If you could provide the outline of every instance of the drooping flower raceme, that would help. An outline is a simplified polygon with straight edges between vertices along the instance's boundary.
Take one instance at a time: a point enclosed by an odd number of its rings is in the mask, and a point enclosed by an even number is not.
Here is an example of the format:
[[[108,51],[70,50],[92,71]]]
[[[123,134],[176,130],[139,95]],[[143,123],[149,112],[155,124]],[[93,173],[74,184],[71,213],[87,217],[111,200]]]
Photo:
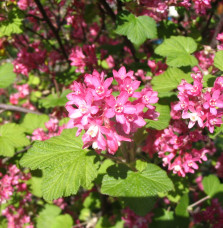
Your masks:
[[[113,76],[117,81],[116,85],[112,86],[113,77],[105,79],[105,74],[94,70],[92,74],[85,74],[84,83],[73,82],[70,88],[72,89],[72,93],[67,95],[68,101],[66,105],[66,108],[69,114],[70,120],[68,124],[69,128],[78,127],[77,135],[84,129],[85,133],[82,138],[84,143],[84,147],[92,146],[97,151],[107,150],[111,154],[115,154],[122,141],[131,141],[132,134],[139,128],[144,126],[146,124],[145,119],[155,119],[160,115],[155,110],[155,106],[150,105],[158,101],[157,92],[155,92],[150,88],[143,89],[142,91],[135,91],[139,89],[140,81],[135,80],[134,73],[133,71],[126,72],[125,67],[121,67],[118,71],[113,70]]]
[[[219,77],[216,79],[213,87],[203,88],[203,84],[202,77],[201,73],[197,72],[197,73],[191,75],[194,80],[193,86],[184,80],[182,80],[181,84],[178,86],[179,94],[178,93],[179,102],[176,102],[173,106],[173,111],[182,113],[182,118],[189,120],[188,128],[192,128],[197,123],[200,128],[207,127],[212,134],[214,131],[214,127],[217,126],[219,127],[222,123],[223,109],[223,76]],[[174,119],[176,118],[174,117],[179,115],[175,115],[171,117]]]
[[[198,164],[208,160],[206,154],[210,154],[212,155],[215,151],[213,144],[209,139],[208,136],[203,135],[201,130],[197,129],[193,131],[189,129],[184,121],[180,120],[174,120],[170,126],[162,131],[156,132],[158,133],[153,133],[154,138],[152,142],[149,134],[146,144],[143,149],[143,151],[151,153],[151,146],[153,150],[153,154],[158,152],[158,156],[163,160],[163,166],[167,166],[168,170],[172,170],[172,171],[180,176],[185,177],[186,173],[194,173],[198,168]],[[193,146],[199,143],[199,149]],[[203,147],[200,146],[203,145]]]

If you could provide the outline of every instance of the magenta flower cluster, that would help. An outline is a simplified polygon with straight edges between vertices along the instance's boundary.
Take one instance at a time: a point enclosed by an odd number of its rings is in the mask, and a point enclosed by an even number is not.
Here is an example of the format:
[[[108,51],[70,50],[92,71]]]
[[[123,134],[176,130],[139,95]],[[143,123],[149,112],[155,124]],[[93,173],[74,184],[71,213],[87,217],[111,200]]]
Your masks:
[[[40,42],[35,42],[31,44],[29,44],[29,48],[22,47],[21,49],[20,44],[22,42],[26,42],[28,38],[26,39],[24,35],[24,40],[23,40],[19,42],[16,39],[15,42],[16,46],[18,46],[20,50],[20,51],[17,56],[17,57],[13,62],[14,68],[14,72],[18,74],[22,74],[27,76],[28,77],[29,72],[30,72],[35,69],[39,69],[42,72],[49,72],[47,65],[45,64],[46,54],[47,53],[45,49],[42,47]]]
[[[163,160],[163,166],[168,166],[168,170],[172,170],[172,171],[180,176],[185,177],[186,173],[194,173],[198,168],[198,163],[202,163],[203,161],[207,161],[207,157],[206,154],[214,154],[215,150],[214,144],[209,140],[208,136],[203,135],[201,130],[196,129],[192,131],[188,129],[187,125],[181,120],[175,120],[170,126],[161,132],[157,132],[156,139],[153,145],[156,151],[158,151],[158,156]],[[202,148],[194,148],[194,144],[198,142],[202,142],[204,144]]]
[[[99,74],[95,69],[92,74],[85,74],[84,83],[73,82],[71,88],[73,92],[67,95],[68,101],[66,105],[66,108],[69,114],[70,120],[68,124],[69,128],[78,127],[77,135],[83,130],[86,131],[82,138],[84,143],[84,148],[91,146],[97,151],[100,152],[106,150],[111,154],[115,154],[122,141],[131,141],[132,135],[137,129],[146,125],[145,118],[156,120],[159,114],[155,111],[155,107],[150,104],[155,104],[158,100],[158,93],[153,91],[151,88],[145,88],[139,91],[140,81],[136,80],[133,74],[133,71],[126,72],[125,67],[121,67],[119,71],[113,70],[113,76],[106,79],[104,73]]]
[[[8,226],[7,227],[19,228],[21,227],[32,228],[34,227],[31,222],[30,217],[28,214],[26,210],[27,202],[30,202],[31,198],[31,194],[28,189],[27,183],[26,182],[32,177],[30,176],[32,175],[23,173],[15,166],[17,165],[9,165],[1,164],[1,169],[2,170],[6,170],[6,174],[5,172],[0,172],[1,183],[0,186],[0,206],[5,209],[2,210],[2,215],[6,217],[8,222]],[[21,199],[15,207],[15,205],[11,205],[10,203],[13,198],[14,194],[22,196],[21,197]],[[2,163],[2,161],[0,161],[0,163]]]
[[[57,118],[53,117],[51,117],[49,121],[45,123],[45,127],[47,129],[45,130],[42,128],[38,128],[34,130],[31,137],[32,141],[38,140],[40,141],[44,141],[52,137],[60,135],[64,128],[65,130],[66,126],[66,125],[59,126],[59,122]]]
[[[203,225],[204,223],[209,225],[212,224],[212,227],[215,228],[221,228],[223,223],[223,209],[221,205],[221,204],[217,198],[215,198],[211,200],[211,205],[207,207],[206,206],[206,210],[198,212],[194,214],[195,224],[199,224],[198,223]]]
[[[182,119],[189,119],[188,128],[191,128],[197,123],[200,128],[207,127],[212,134],[214,131],[214,127],[217,126],[219,127],[222,123],[223,111],[223,77],[216,78],[215,82],[213,87],[203,88],[203,77],[201,73],[197,72],[198,73],[192,73],[191,75],[194,80],[193,85],[189,84],[184,79],[178,87],[179,92],[178,96],[179,100],[173,107],[173,111],[176,111],[172,117],[174,119],[179,118],[179,113],[178,112],[182,113]]]

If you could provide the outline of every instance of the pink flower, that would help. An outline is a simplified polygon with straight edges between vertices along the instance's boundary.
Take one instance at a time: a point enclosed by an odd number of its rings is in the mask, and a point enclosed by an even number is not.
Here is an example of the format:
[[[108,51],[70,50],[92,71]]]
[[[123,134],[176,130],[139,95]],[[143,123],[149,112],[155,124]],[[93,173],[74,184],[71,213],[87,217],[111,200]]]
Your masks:
[[[118,73],[116,70],[113,70],[113,74],[114,78],[119,82],[117,83],[122,83],[123,80],[127,77],[135,79],[133,78],[133,74],[134,72],[132,71],[126,72],[126,68],[123,66],[119,69]]]
[[[141,82],[136,80],[133,81],[131,78],[127,77],[128,78],[125,78],[120,86],[119,85],[120,92],[126,92],[130,95],[128,96],[139,97],[140,95],[140,94],[134,91],[137,89],[138,89]]]
[[[142,104],[144,104],[147,108],[151,109],[155,109],[153,108],[155,107],[149,104],[154,104],[158,102],[159,98],[158,97],[158,92],[156,92],[149,88],[147,89],[148,88],[144,88],[143,90],[142,88],[141,95],[141,100]]]
[[[88,130],[86,132],[83,136],[82,139],[84,144],[83,148],[88,148],[91,144],[94,150],[95,149],[97,151],[105,150],[106,148],[107,143],[105,138],[104,138],[103,134],[109,133],[109,130],[102,126],[96,123],[91,123],[89,126]]]
[[[144,120],[143,115],[142,117],[144,105],[139,103],[135,105],[136,110],[135,113],[131,114],[127,114],[126,117],[126,121],[123,126],[123,129],[126,134],[129,134],[131,130],[131,132],[135,132],[137,129],[142,127],[146,125],[146,121]]]
[[[99,100],[110,96],[112,92],[113,91],[108,89],[110,86],[113,80],[113,78],[107,78],[104,82],[104,75],[102,72],[101,76],[98,72],[94,71],[92,75],[88,74],[85,77],[85,82],[88,87],[89,88],[90,88],[95,100]]]
[[[221,108],[223,108],[223,96],[220,96],[220,90],[214,90],[212,94],[212,95],[211,97],[211,93],[207,92],[204,94],[204,97],[206,101],[203,105],[203,106],[205,109],[209,109],[210,107],[210,112],[214,115],[218,114],[217,113],[217,111],[216,107]]]
[[[190,112],[183,112],[182,114],[182,118],[184,119],[188,119],[188,118],[190,119],[189,123],[188,128],[192,128],[195,124],[197,122],[200,127],[203,127],[204,125],[203,121],[204,113],[204,112],[200,110],[202,110],[199,106],[195,108],[191,106],[189,108]]]
[[[114,97],[109,97],[111,98],[107,101],[108,105],[112,108],[108,108],[106,111],[105,115],[107,118],[111,118],[115,116],[116,116],[117,123],[118,122],[122,124],[125,124],[127,120],[126,119],[126,115],[135,113],[136,109],[134,106],[129,104],[128,99],[129,97],[127,92],[122,92],[115,101]]]
[[[81,118],[80,122],[84,125],[88,124],[88,118],[92,117],[91,116],[91,114],[96,114],[98,111],[98,107],[92,105],[93,101],[92,93],[89,91],[88,90],[85,97],[71,94],[73,95],[68,94],[67,97],[71,101],[68,101],[65,107],[69,113],[69,117],[73,119]],[[74,108],[73,106],[74,105],[78,108]]]
[[[216,38],[218,40],[221,42],[223,42],[223,33],[219,33]]]
[[[69,59],[71,62],[71,66],[76,66],[77,68],[76,72],[80,72],[82,73],[84,72],[85,64],[86,66],[85,61],[85,55],[84,55],[82,50],[81,47],[77,46],[74,49],[73,48],[69,57]]]

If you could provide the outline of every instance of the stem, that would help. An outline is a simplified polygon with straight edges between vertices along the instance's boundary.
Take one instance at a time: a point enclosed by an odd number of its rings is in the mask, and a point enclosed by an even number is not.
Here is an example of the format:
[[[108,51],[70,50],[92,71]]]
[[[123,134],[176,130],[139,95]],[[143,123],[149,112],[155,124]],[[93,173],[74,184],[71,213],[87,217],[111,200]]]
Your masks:
[[[8,110],[11,111],[15,111],[25,113],[31,113],[40,115],[43,114],[37,111],[27,109],[22,107],[16,106],[11,105],[3,104],[0,103],[0,109],[3,109],[4,111]]]
[[[187,209],[188,211],[192,211],[192,208],[196,206],[209,199],[210,199],[210,196],[207,196],[194,203],[188,206]]]
[[[204,75],[204,71],[203,70],[200,66],[199,64],[197,65],[202,74],[203,75]]]
[[[107,12],[109,16],[110,16],[114,23],[116,22],[116,16],[113,11],[105,0],[100,0],[101,4],[105,7],[104,8]]]
[[[223,14],[221,14],[220,19],[215,29],[215,31],[211,41],[210,46],[214,49],[216,47],[217,43],[216,38],[217,36],[220,32],[222,28],[223,24]]]
[[[110,16],[114,23],[116,23],[116,16],[115,14],[108,4],[105,0],[99,0],[103,6],[104,8],[107,12],[109,16]],[[136,56],[135,51],[135,49],[132,43],[128,40],[126,36],[121,36],[124,38],[124,42],[127,47],[128,45],[128,49],[129,48],[131,52],[135,62],[139,62],[139,60]],[[123,6],[119,4],[119,11],[121,10],[121,6]]]
[[[30,144],[29,146],[28,146],[21,150],[15,153],[13,157],[7,157],[3,159],[2,160],[2,164],[4,164],[8,161],[16,156],[17,154],[25,152],[32,147],[31,146]]]
[[[58,49],[53,45],[49,42],[49,40],[40,34],[28,27],[24,26],[25,29],[33,33],[34,34],[35,34],[41,38],[41,39],[45,41],[54,49],[58,51]]]
[[[124,164],[125,165],[133,171],[137,172],[135,171],[137,171],[134,167],[130,166],[128,163],[127,164],[125,160],[122,160],[122,158],[111,156],[113,155],[105,154],[100,154],[100,156],[102,156],[106,158],[110,159],[118,163]]]
[[[60,93],[59,86],[57,82],[54,74],[52,74],[52,78],[56,91],[58,97],[60,97]]]
[[[135,160],[135,151],[134,142],[133,141],[129,143],[129,158],[130,162],[134,162]]]
[[[124,162],[121,158],[112,156],[113,155],[105,154],[100,154],[100,156],[113,160],[119,163],[123,163],[126,164],[125,161]]]
[[[58,42],[64,56],[68,63],[69,63],[68,57],[64,47],[62,43],[61,39],[57,30],[53,25],[51,21],[47,15],[40,1],[38,0],[34,0],[42,15],[44,19],[47,23],[54,34]]]

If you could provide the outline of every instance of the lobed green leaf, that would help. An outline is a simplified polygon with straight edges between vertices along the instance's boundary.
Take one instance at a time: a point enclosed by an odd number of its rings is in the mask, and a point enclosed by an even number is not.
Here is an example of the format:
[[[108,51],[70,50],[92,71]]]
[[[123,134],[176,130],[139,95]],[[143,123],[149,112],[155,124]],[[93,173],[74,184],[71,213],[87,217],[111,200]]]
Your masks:
[[[124,35],[133,43],[137,45],[140,45],[145,42],[146,39],[153,39],[157,37],[157,31],[156,24],[155,20],[148,16],[141,16],[137,17],[134,15],[125,11],[123,11],[118,15],[116,33],[120,35]]]
[[[42,187],[43,197],[48,200],[52,200],[64,196],[68,196],[72,194],[76,194],[80,186],[87,188],[91,185],[92,181],[97,177],[98,162],[98,156],[94,153],[82,148],[83,144],[81,136],[75,137],[76,129],[65,129],[60,136],[57,136],[45,141],[35,142],[33,146],[23,157],[20,162],[22,166],[31,168],[32,169],[43,169],[43,178]]]
[[[23,130],[20,126],[13,123],[8,123],[1,126],[0,127],[0,155],[4,156],[8,156],[10,157],[14,155],[15,148],[23,147],[29,145],[29,143],[30,143],[28,139],[25,135]]]
[[[11,85],[14,81],[16,77],[16,75],[13,71],[13,64],[9,63],[6,63],[0,66],[0,88],[6,88]]]
[[[167,57],[166,63],[170,66],[176,67],[187,66],[194,66],[198,64],[198,63],[197,59],[193,56],[192,57],[191,53],[195,52],[197,48],[197,44],[196,43],[191,37],[177,36],[171,36],[171,38],[164,40],[164,42],[155,49],[155,53],[164,57]]]
[[[115,166],[107,168],[107,173],[104,177],[102,183],[101,191],[103,194],[107,194],[111,196],[118,197],[147,197],[156,195],[159,192],[164,192],[169,191],[173,189],[173,184],[166,174],[166,172],[159,167],[153,164],[149,164],[142,172],[134,172],[128,169],[126,166],[122,165]]]
[[[215,54],[214,61],[214,66],[221,70],[222,72],[223,70],[223,51],[219,51]]]

